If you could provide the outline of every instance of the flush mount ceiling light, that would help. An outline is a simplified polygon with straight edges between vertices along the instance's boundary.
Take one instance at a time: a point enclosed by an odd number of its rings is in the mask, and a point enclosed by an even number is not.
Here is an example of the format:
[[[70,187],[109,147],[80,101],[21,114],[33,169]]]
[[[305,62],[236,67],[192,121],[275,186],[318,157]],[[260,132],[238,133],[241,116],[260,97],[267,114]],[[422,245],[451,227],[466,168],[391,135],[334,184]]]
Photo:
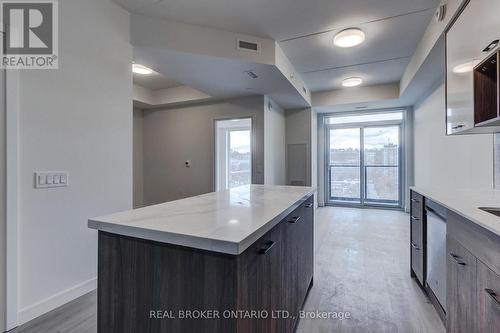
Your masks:
[[[359,77],[350,77],[352,78],[347,78],[342,81],[342,86],[347,87],[355,87],[361,85],[363,81],[363,79]]]
[[[135,64],[135,62],[132,66],[133,73],[143,75],[148,75],[153,73],[153,70],[145,66],[139,64]]]
[[[458,65],[453,68],[453,72],[459,74],[467,73],[472,71],[474,68],[479,62],[479,60],[472,60]]]
[[[338,47],[347,48],[356,46],[364,42],[365,38],[365,33],[361,29],[357,28],[350,28],[342,31],[335,35],[334,40],[334,45]]]

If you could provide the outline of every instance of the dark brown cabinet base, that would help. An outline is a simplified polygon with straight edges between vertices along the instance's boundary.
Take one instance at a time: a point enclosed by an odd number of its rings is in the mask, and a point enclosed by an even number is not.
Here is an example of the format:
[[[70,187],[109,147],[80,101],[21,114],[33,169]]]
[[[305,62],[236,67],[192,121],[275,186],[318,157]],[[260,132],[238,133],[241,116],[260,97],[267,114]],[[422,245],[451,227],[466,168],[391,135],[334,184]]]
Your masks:
[[[447,320],[447,332],[452,333],[500,333],[500,275],[500,237],[484,229],[453,212],[449,212],[448,217],[447,239],[448,265],[447,299],[448,303]]]
[[[424,197],[415,191],[411,191],[410,230],[410,268],[411,276],[417,279],[421,286],[425,286],[426,270],[426,227],[424,209]]]
[[[313,198],[310,197],[280,223],[241,254],[237,256],[198,250],[102,232],[99,232],[98,269],[98,333],[168,332],[251,333],[293,332],[298,320],[298,313],[302,306],[313,278]]]

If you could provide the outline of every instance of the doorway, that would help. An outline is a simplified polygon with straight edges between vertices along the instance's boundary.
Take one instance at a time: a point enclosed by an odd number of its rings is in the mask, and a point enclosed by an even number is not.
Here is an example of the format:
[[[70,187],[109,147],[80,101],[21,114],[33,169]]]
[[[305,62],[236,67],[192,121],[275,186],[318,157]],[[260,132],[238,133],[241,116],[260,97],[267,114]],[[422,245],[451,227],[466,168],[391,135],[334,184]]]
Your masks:
[[[326,164],[325,173],[326,187],[326,203],[333,205],[345,205],[379,207],[398,208],[402,207],[403,199],[402,183],[403,167],[402,135],[403,129],[403,112],[363,114],[344,116],[335,116],[327,117],[325,122],[326,146]]]
[[[252,118],[240,118],[234,119],[216,120],[215,131],[216,131],[215,142],[215,190],[220,191],[244,185],[252,184]]]

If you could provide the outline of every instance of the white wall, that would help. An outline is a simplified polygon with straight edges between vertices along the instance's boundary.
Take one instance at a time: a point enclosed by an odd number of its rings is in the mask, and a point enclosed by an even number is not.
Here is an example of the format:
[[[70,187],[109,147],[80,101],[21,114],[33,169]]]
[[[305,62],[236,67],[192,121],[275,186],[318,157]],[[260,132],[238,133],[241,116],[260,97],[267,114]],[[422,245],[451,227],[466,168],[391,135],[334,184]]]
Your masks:
[[[129,14],[109,0],[59,0],[60,69],[56,70],[22,70],[20,76],[20,211],[18,244],[19,252],[19,320],[23,323],[95,288],[96,282],[97,232],[87,228],[87,218],[95,216],[130,209],[132,205],[132,75],[130,68],[132,59],[129,31]],[[33,173],[38,170],[69,171],[69,184],[67,188],[35,190]]]
[[[5,331],[6,299],[6,252],[6,178],[5,180],[6,172],[6,121],[5,98],[5,70],[0,70],[0,332]]]
[[[493,185],[493,135],[488,134],[484,135],[450,136],[445,136],[445,91],[444,84],[441,84],[428,98],[415,108],[414,115],[414,135],[415,185],[424,187],[458,189],[491,189]]]
[[[285,111],[275,102],[270,98],[266,96],[264,98],[264,183],[272,185],[285,185],[286,181],[286,158],[285,153],[286,149],[285,138],[285,130],[286,126],[285,117]]]
[[[144,192],[143,183],[143,111],[139,109],[134,109],[133,114],[133,207],[138,208],[143,206],[143,190]]]
[[[197,195],[214,191],[214,127],[216,119],[225,119],[239,117],[252,117],[253,135],[252,142],[254,149],[252,155],[252,182],[256,184],[264,184],[264,111],[263,106],[264,100],[262,96],[256,96],[211,103],[204,103],[167,109],[144,111],[143,126],[143,134],[144,201],[144,205],[149,205]],[[191,167],[187,168],[183,163],[187,160],[191,160]]]

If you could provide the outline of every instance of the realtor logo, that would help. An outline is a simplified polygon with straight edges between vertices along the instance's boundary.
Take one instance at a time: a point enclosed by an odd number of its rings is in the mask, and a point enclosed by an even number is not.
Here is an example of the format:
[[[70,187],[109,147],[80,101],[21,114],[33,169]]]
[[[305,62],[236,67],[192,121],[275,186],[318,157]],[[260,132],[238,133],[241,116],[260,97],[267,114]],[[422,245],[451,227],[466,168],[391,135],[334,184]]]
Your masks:
[[[24,1],[18,0],[14,1],[2,0],[1,5],[3,24],[5,31],[3,38],[1,68],[31,69],[56,69],[58,65],[57,49],[58,50],[57,0],[40,0]]]

